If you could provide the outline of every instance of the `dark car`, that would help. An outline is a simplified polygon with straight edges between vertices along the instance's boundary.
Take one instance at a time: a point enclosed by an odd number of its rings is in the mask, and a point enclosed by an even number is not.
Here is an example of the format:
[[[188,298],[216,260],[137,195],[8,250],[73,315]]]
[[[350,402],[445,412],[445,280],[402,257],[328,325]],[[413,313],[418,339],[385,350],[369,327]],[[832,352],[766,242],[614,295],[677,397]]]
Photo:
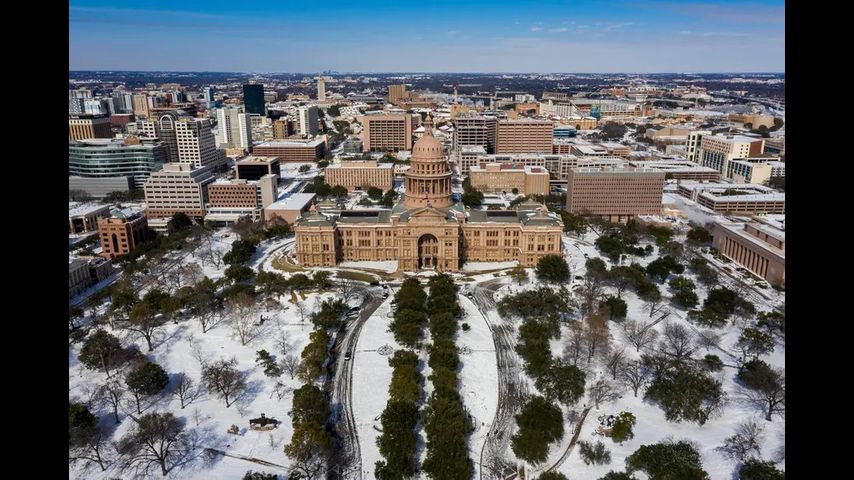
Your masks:
[[[344,356],[345,361],[346,361],[350,360],[352,355],[350,351],[347,351]]]

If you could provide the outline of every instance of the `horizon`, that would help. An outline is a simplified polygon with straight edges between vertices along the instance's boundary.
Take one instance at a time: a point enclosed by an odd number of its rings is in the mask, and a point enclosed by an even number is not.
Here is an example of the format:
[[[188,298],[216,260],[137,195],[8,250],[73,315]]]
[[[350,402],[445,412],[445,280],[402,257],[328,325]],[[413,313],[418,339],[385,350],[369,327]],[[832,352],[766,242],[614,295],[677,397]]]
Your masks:
[[[759,75],[764,74],[785,75],[785,71],[727,71],[693,72],[614,72],[560,72],[532,71],[528,72],[476,71],[463,72],[451,71],[347,71],[327,70],[319,72],[315,71],[228,71],[202,70],[138,70],[102,69],[81,69],[69,70],[69,73],[83,72],[100,73],[177,73],[181,74],[194,73],[219,73],[261,75],[277,75],[281,74],[290,75],[306,74],[313,75],[319,74],[326,75],[349,75],[356,74],[360,75],[377,74],[385,75],[394,74],[417,75],[440,74],[483,75],[524,75],[528,74],[541,75],[726,75],[730,74],[737,75]]]
[[[435,1],[428,4],[406,4],[384,0],[370,0],[354,5],[349,3],[315,4],[311,2],[277,5],[191,0],[177,5],[161,0],[150,0],[128,7],[104,0],[69,0],[69,71],[288,73],[329,71],[360,73],[478,73],[523,74],[570,70],[603,74],[684,72],[692,74],[785,72],[785,4],[783,0],[755,0],[745,3],[732,0],[704,0],[681,3],[659,0],[628,2],[546,0],[531,6],[508,0]]]

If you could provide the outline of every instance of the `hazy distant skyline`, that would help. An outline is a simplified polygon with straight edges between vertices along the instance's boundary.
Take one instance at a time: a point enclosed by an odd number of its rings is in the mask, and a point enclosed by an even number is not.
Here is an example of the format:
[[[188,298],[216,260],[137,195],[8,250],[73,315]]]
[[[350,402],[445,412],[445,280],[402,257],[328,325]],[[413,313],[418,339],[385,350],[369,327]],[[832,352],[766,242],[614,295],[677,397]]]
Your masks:
[[[357,2],[228,2],[213,0],[110,2],[95,0],[69,0],[70,39],[69,64],[71,70],[131,70],[251,72],[315,72],[329,70],[345,72],[499,72],[694,73],[785,72],[784,1],[619,1],[547,1],[533,3],[499,0],[396,2],[372,0]]]

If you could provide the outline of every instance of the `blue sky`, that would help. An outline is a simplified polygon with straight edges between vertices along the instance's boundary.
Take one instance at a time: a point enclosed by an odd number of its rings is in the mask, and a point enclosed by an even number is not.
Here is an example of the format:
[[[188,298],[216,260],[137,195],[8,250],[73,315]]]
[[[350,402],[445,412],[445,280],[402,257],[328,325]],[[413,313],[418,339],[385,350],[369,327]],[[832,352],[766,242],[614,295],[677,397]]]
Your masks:
[[[181,71],[307,72],[330,70],[364,72],[710,72],[785,72],[784,1],[741,1],[549,0],[533,2],[496,0],[346,1],[283,0],[205,1],[129,1],[69,0],[70,68],[74,70],[158,70]]]

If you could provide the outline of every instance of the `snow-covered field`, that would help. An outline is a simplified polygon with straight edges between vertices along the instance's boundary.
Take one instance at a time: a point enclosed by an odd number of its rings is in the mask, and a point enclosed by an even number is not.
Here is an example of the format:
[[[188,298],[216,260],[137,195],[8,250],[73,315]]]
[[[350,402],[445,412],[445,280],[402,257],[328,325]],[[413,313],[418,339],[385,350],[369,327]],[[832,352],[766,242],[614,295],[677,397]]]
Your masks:
[[[275,382],[265,376],[255,362],[257,350],[264,349],[281,359],[276,343],[283,335],[291,345],[291,353],[298,355],[307,343],[311,325],[308,321],[302,325],[293,306],[282,297],[281,307],[266,312],[261,307],[257,313],[266,319],[263,325],[257,328],[254,338],[243,347],[235,337],[226,320],[204,334],[197,320],[186,320],[176,324],[168,323],[157,333],[154,352],[148,352],[144,341],[139,336],[130,336],[121,331],[110,332],[120,338],[124,347],[135,345],[152,361],[162,366],[170,376],[170,384],[162,394],[144,403],[144,413],[169,411],[186,422],[186,426],[201,433],[201,445],[236,455],[256,458],[286,467],[289,462],[282,449],[289,440],[293,429],[287,414],[291,407],[292,391],[300,386],[300,381],[285,374],[280,377],[286,393],[280,401],[275,391]],[[179,400],[170,394],[174,387],[174,377],[180,373],[190,376],[198,384],[201,378],[200,356],[207,361],[236,358],[239,369],[247,374],[247,388],[245,394],[228,409],[220,399],[206,392],[182,410]],[[214,471],[216,478],[240,478],[249,469],[285,474],[287,469],[260,465],[241,459],[219,456],[210,461],[200,457],[192,465],[172,472],[169,478],[192,479],[209,479]],[[94,386],[107,380],[104,373],[85,369],[77,360],[80,344],[71,347],[69,354],[69,398],[84,401]],[[278,428],[270,432],[248,431],[248,420],[261,414],[281,420]],[[103,473],[95,466],[85,473],[72,466],[69,471],[69,478],[114,478],[123,476],[120,472],[111,469]],[[121,423],[115,428],[114,439],[118,439],[127,432],[133,421],[128,415],[136,415],[135,407],[129,402],[120,412]],[[100,417],[103,426],[112,429],[114,422],[109,407],[99,407],[92,411]],[[303,304],[310,310],[319,302],[333,294],[309,295]],[[225,432],[233,424],[241,428],[237,436]]]
[[[351,360],[353,364],[352,394],[354,415],[358,433],[362,460],[362,468],[365,478],[373,478],[374,464],[384,458],[380,454],[376,442],[381,433],[379,430],[381,426],[379,418],[386,406],[388,399],[388,390],[392,376],[392,368],[388,362],[391,355],[383,355],[377,352],[379,348],[387,345],[395,351],[401,348],[396,342],[393,335],[389,330],[390,296],[364,324]]]
[[[497,407],[498,377],[495,347],[488,324],[471,300],[459,294],[458,301],[465,313],[462,321],[471,327],[467,332],[460,328],[455,342],[460,352],[461,367],[459,373],[461,397],[465,407],[471,416],[475,430],[469,437],[470,456],[477,462],[487,434],[490,429]]]
[[[297,357],[308,341],[311,323],[301,323],[297,308],[286,294],[270,312],[259,305],[257,315],[266,317],[253,339],[244,346],[235,338],[227,319],[204,334],[196,318],[162,326],[156,336],[154,352],[147,352],[145,341],[124,331],[113,331],[124,347],[135,345],[170,374],[170,384],[165,391],[146,402],[143,413],[170,411],[199,433],[203,447],[269,462],[269,466],[223,455],[198,460],[169,474],[170,479],[240,478],[249,469],[286,475],[290,462],[282,450],[293,432],[289,414],[293,390],[302,384],[285,374],[279,378],[286,392],[280,400],[273,381],[255,364],[257,350],[264,349],[282,359],[277,341],[284,335]],[[655,443],[669,437],[695,441],[699,446],[704,467],[713,480],[731,480],[736,464],[715,450],[745,419],[754,418],[765,427],[762,454],[771,459],[784,443],[784,419],[775,416],[772,422],[765,421],[761,412],[741,399],[740,387],[735,383],[735,368],[729,366],[716,374],[729,398],[722,413],[703,424],[666,422],[662,408],[644,401],[642,388],[637,398],[629,390],[619,399],[589,411],[578,440],[603,440],[612,455],[610,465],[585,466],[576,447],[557,469],[571,479],[597,479],[610,470],[623,470],[625,458],[643,444]],[[495,343],[489,326],[503,323],[495,309],[482,312],[466,294],[473,288],[466,285],[458,298],[470,330],[459,330],[455,341],[460,351],[460,392],[466,409],[473,417],[475,430],[469,438],[470,456],[477,465],[499,403]],[[399,348],[388,328],[391,296],[365,321],[353,352],[352,405],[359,441],[364,478],[371,478],[375,462],[382,459],[377,448],[379,417],[386,405],[392,370],[386,356],[375,351],[384,345]],[[171,394],[176,374],[183,373],[200,382],[200,358],[208,361],[235,357],[249,384],[245,395],[228,409],[221,400],[206,392],[184,409]],[[502,274],[476,272],[514,267],[516,262],[467,264],[460,275],[469,284],[490,281],[496,299],[541,285],[536,280],[518,287]],[[85,370],[77,359],[81,345],[76,343],[69,348],[69,398],[85,402],[95,386],[107,380],[103,372]],[[597,234],[590,232],[581,237],[562,237],[573,280],[566,286],[571,289],[581,282],[587,258],[601,257],[593,244]],[[600,414],[615,414],[628,410],[636,416],[635,437],[621,445],[594,435]],[[718,354],[726,365],[734,365],[740,326],[730,325],[715,332],[721,336],[717,346],[699,349],[694,356]],[[293,248],[293,237],[261,243],[249,266],[275,272],[272,260]],[[93,411],[115,441],[122,437],[133,422],[129,415],[136,415],[135,406],[128,402],[120,411],[121,423],[115,427],[109,406],[96,406]],[[165,260],[185,266],[196,262],[213,281],[221,278],[227,265],[211,261],[201,248],[193,252],[171,255]],[[558,462],[567,447],[575,427],[566,420],[564,437],[551,446],[548,460],[527,473],[536,473]],[[76,464],[69,466],[69,478],[109,479],[126,476],[113,467],[102,473],[95,465],[85,472]],[[628,304],[628,319],[649,320],[648,306],[629,290],[622,295]],[[758,310],[768,310],[786,299],[782,293],[764,290],[763,295],[747,292]],[[273,432],[248,431],[248,420],[263,413],[282,422]],[[612,349],[624,348],[629,359],[640,356],[623,338],[618,323],[610,321]],[[398,262],[342,262],[341,268],[396,271]],[[214,234],[212,246],[222,256],[237,237],[225,229]],[[324,299],[337,297],[334,292],[311,294],[298,302],[310,312]],[[785,348],[778,343],[773,353],[761,358],[776,367],[784,367]],[[696,332],[696,328],[685,320],[686,312],[670,306],[667,321],[679,323]],[[587,386],[606,373],[598,358],[588,366]],[[552,356],[561,357],[568,330],[564,325],[561,340],[552,341]],[[623,264],[637,262],[645,266],[658,255],[657,246],[651,256],[627,258]],[[701,305],[708,292],[690,272],[683,275],[695,280]],[[430,375],[425,352],[420,351],[425,379]],[[734,285],[737,280],[721,274],[721,285]],[[532,381],[522,380],[530,394],[538,393]],[[238,436],[225,432],[233,424],[241,428]],[[424,456],[424,432],[420,434],[419,455]],[[593,403],[585,397],[574,409]],[[508,447],[504,455],[512,462],[513,454]],[[669,297],[669,289],[665,284],[660,291]],[[654,327],[662,333],[665,321]],[[426,395],[433,387],[425,381]],[[602,258],[610,268],[614,263]]]
[[[337,265],[344,268],[377,270],[390,273],[394,273],[398,268],[398,261],[345,261],[340,263]]]
[[[463,265],[462,270],[464,272],[477,272],[487,270],[493,270],[511,268],[518,266],[518,261],[510,261],[508,262],[467,262]]]

